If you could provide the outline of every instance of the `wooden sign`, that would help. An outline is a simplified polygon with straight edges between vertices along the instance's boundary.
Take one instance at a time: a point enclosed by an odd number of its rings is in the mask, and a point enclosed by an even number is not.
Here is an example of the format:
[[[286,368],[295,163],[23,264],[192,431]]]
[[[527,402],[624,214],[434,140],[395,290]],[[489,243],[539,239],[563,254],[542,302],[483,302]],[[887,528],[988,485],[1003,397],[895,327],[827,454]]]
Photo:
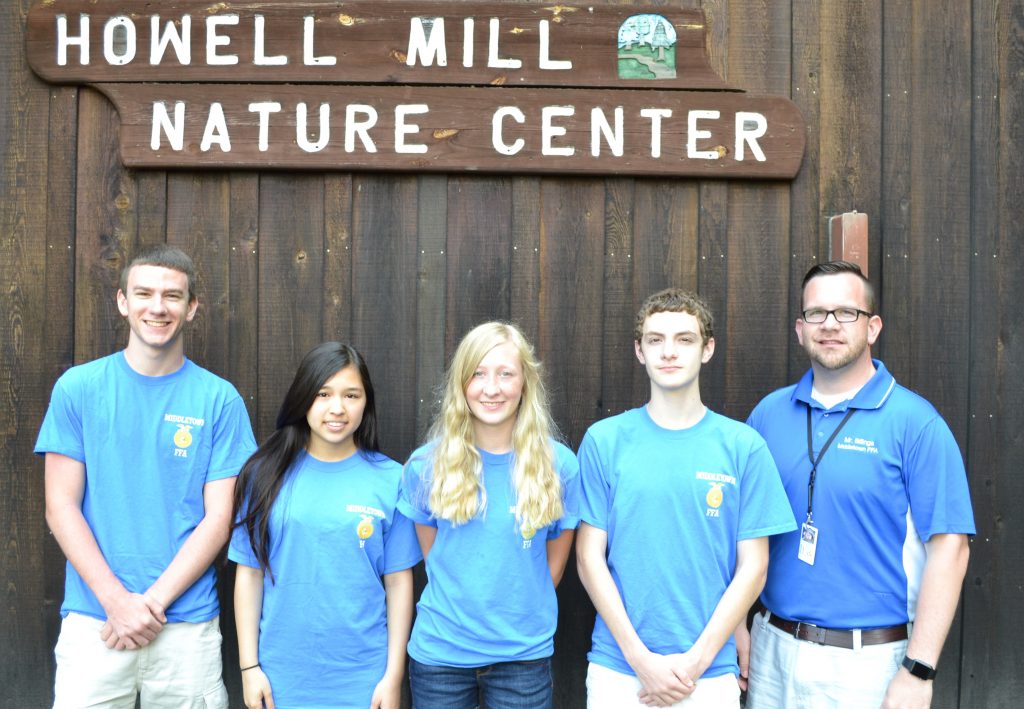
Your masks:
[[[619,5],[432,2],[252,2],[240,5],[182,0],[154,3],[143,0],[46,0],[29,10],[26,46],[30,65],[45,81],[94,85],[113,101],[121,118],[121,157],[129,167],[183,167],[590,173],[787,179],[800,169],[806,130],[799,109],[785,97],[752,97],[724,83],[709,67],[705,43],[707,32],[703,13],[691,9]]]

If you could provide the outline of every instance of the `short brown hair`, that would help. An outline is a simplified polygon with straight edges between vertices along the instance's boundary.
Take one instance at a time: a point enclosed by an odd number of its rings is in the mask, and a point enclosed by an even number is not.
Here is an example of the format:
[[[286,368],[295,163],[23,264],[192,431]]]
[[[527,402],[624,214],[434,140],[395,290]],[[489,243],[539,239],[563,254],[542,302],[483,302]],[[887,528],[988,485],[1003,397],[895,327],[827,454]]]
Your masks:
[[[640,343],[643,333],[643,325],[647,318],[654,314],[661,312],[683,312],[694,316],[698,321],[702,338],[705,345],[713,336],[713,317],[707,304],[696,293],[673,287],[654,293],[645,299],[636,315],[634,330],[634,340]]]
[[[121,272],[119,286],[122,292],[127,293],[128,276],[132,268],[138,265],[148,265],[166,268],[183,273],[187,279],[187,295],[189,302],[197,298],[195,287],[196,276],[194,263],[186,253],[177,247],[162,244],[138,253]]]

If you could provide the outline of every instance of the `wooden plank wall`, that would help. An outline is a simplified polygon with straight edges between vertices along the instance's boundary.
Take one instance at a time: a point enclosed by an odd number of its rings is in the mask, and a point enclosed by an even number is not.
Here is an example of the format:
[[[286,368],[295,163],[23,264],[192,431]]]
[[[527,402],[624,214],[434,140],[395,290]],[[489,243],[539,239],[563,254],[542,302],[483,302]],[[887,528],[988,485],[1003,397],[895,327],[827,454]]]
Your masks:
[[[42,465],[31,452],[53,381],[66,367],[122,347],[125,331],[112,297],[123,258],[144,244],[166,241],[189,249],[199,265],[202,308],[186,344],[192,358],[235,382],[246,400],[260,439],[267,434],[298,359],[309,347],[329,337],[350,340],[365,353],[375,376],[386,450],[400,460],[417,444],[429,422],[446,360],[464,330],[485,318],[513,318],[525,328],[545,362],[558,422],[573,447],[593,420],[643,402],[646,382],[631,353],[632,316],[643,295],[671,283],[701,290],[716,311],[718,349],[703,378],[706,399],[715,409],[741,419],[764,393],[799,376],[807,363],[791,332],[804,271],[827,254],[824,216],[854,209],[870,214],[870,269],[880,283],[885,327],[878,352],[901,381],[930,398],[948,420],[968,460],[978,526],[961,611],[945,651],[934,707],[997,708],[1018,706],[1024,653],[1013,629],[1022,601],[1024,390],[1017,381],[1024,362],[1024,262],[1019,243],[1024,230],[1024,1],[692,0],[710,19],[712,65],[727,81],[755,92],[789,95],[808,121],[808,146],[801,174],[791,183],[733,183],[659,179],[192,172],[131,172],[119,166],[116,113],[97,92],[44,86],[25,67],[22,38],[27,2],[0,2],[0,571],[4,601],[0,623],[0,707],[44,707],[51,700],[52,658],[62,592],[63,558],[43,523]],[[593,612],[571,566],[560,591],[562,610],[556,653],[557,707],[582,708],[585,658]],[[225,592],[225,667],[237,666]],[[237,673],[225,675],[237,698]]]

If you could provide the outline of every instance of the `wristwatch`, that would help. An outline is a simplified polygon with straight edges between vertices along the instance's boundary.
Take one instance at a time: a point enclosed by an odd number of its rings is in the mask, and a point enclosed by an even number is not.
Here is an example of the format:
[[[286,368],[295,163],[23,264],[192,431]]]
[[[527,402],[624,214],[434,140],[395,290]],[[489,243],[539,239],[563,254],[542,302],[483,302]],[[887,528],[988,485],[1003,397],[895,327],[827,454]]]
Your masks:
[[[912,675],[923,680],[933,680],[937,673],[935,668],[921,661],[913,659],[905,655],[902,661],[902,665]]]

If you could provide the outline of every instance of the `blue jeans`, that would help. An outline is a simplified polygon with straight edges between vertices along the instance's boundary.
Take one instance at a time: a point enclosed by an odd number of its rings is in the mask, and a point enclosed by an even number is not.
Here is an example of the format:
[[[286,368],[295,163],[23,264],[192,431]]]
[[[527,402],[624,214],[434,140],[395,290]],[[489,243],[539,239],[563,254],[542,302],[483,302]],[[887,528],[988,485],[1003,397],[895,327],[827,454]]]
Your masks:
[[[467,668],[425,665],[409,658],[409,677],[414,709],[525,709],[552,709],[552,688],[551,657],[530,661],[497,663],[481,667]]]

